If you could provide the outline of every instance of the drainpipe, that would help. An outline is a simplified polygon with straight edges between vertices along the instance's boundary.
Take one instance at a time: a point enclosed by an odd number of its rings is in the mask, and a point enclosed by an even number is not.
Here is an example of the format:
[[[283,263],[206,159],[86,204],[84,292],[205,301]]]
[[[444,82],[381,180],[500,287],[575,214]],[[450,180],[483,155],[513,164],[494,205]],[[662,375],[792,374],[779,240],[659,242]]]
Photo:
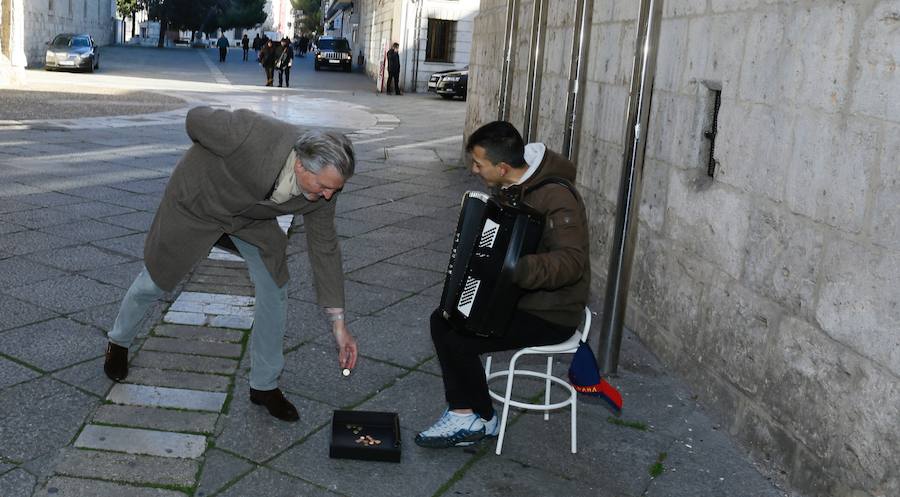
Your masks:
[[[526,144],[533,140],[536,134],[539,109],[539,102],[535,102],[540,96],[543,61],[543,54],[544,36],[546,28],[545,15],[548,0],[534,0],[534,5],[531,38],[531,49],[528,72],[531,83],[527,90],[525,102],[525,123],[523,127],[523,138]]]
[[[586,66],[590,43],[585,41],[590,39],[591,23],[593,4],[593,0],[579,0],[576,10],[576,18],[581,20],[576,29],[575,35],[573,39],[572,56],[570,64],[569,89],[566,111],[566,124],[563,143],[563,152],[570,161],[576,158],[579,146],[579,133],[583,102],[581,96],[585,84],[586,74]]]
[[[415,23],[415,57],[413,69],[413,78],[411,88],[412,93],[417,92],[418,70],[419,70],[421,27],[421,12],[423,0],[418,0],[416,4],[417,5]]]
[[[510,109],[509,95],[511,91],[512,81],[510,73],[514,55],[513,45],[518,22],[518,0],[507,0],[507,8],[505,30],[505,35],[504,58],[502,66],[501,81],[498,93],[498,120],[508,120]]]
[[[610,258],[602,321],[598,361],[602,374],[616,374],[625,313],[627,308],[628,290],[637,232],[640,197],[651,98],[656,67],[656,61],[663,0],[641,0],[635,53],[628,108],[623,164],[618,196],[613,248]]]

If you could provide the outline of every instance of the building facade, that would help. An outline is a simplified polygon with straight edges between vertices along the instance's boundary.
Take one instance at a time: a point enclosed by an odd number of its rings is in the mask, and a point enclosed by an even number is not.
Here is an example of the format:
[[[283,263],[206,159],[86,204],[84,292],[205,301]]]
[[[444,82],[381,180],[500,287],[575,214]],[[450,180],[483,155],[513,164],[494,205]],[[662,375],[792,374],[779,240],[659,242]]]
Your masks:
[[[43,65],[43,57],[47,42],[60,33],[89,33],[100,46],[115,43],[116,29],[116,22],[115,0],[0,0],[0,82],[14,82],[20,78],[22,70],[26,67],[39,67]]]
[[[359,10],[358,24],[351,27],[350,32],[355,38],[354,53],[362,52],[365,60],[365,72],[377,80],[382,68],[385,55],[394,41],[400,45],[401,74],[400,79],[401,88],[409,92],[425,92],[430,75],[437,71],[461,68],[468,65],[471,51],[474,19],[479,9],[479,0],[366,0],[353,8]]]
[[[790,486],[812,496],[900,496],[900,316],[900,90],[900,2],[887,0],[783,1],[666,0],[664,7],[647,141],[637,247],[631,281],[627,323],[664,363],[690,382],[698,398],[751,453],[769,467],[781,469]],[[466,133],[500,116],[508,5],[517,13],[518,28],[513,32],[509,121],[524,128],[529,98],[537,105],[534,139],[558,150],[564,147],[572,58],[579,0],[546,0],[543,46],[531,44],[536,3],[526,0],[484,0],[475,22]],[[578,183],[590,211],[594,297],[599,302],[604,294],[624,147],[624,129],[636,35],[638,0],[588,2],[587,45],[577,138]],[[708,176],[710,145],[705,133],[717,121],[713,177]],[[536,84],[528,72],[536,50],[542,66]]]

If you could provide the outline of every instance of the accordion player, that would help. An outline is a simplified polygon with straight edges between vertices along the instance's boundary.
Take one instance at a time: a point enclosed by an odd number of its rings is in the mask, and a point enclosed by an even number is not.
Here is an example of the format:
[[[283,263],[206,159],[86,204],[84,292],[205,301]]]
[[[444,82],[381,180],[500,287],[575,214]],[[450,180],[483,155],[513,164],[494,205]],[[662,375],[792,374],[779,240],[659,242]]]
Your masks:
[[[469,191],[464,196],[442,294],[440,307],[445,318],[459,331],[481,337],[498,337],[504,334],[518,302],[524,292],[512,282],[516,263],[522,255],[534,253],[541,238],[544,219],[540,213],[523,203],[513,204],[502,202],[484,193]]]

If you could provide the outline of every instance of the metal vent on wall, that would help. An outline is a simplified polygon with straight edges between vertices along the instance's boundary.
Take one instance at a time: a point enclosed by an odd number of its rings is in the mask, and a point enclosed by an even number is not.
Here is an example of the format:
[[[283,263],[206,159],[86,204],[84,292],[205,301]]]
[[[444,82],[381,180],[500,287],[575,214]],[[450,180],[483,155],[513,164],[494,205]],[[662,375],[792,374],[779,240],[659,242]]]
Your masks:
[[[715,156],[715,142],[718,131],[718,116],[721,104],[721,98],[722,88],[721,83],[712,81],[704,81],[703,83],[707,90],[707,119],[704,128],[703,136],[708,142],[708,147],[706,157],[707,176],[714,177],[717,164]]]

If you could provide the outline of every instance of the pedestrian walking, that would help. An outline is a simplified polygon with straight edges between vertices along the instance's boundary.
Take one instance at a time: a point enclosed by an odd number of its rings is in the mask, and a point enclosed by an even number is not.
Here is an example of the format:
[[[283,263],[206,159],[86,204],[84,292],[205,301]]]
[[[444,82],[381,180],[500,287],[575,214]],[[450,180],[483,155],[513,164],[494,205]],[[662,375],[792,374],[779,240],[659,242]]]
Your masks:
[[[287,214],[302,215],[311,268],[303,277],[311,280],[337,346],[339,368],[354,369],[358,354],[357,343],[344,322],[344,279],[335,216],[338,193],[356,168],[352,144],[343,134],[302,128],[246,109],[232,111],[198,106],[187,113],[185,127],[192,144],[175,166],[144,244],[144,267],[126,293],[111,331],[104,361],[104,373],[117,383],[128,377],[128,349],[139,331],[145,313],[166,292],[171,292],[196,263],[206,256],[219,239],[229,239],[245,260],[255,289],[255,308],[250,340],[249,402],[265,407],[271,416],[290,422],[300,419],[296,408],[281,392],[277,383],[284,365],[283,343],[288,313],[288,238],[280,229],[276,217]]]
[[[400,63],[398,50],[399,48],[399,43],[393,43],[392,48],[387,52],[388,70],[389,76],[387,82],[386,93],[390,94],[392,80],[396,96],[397,95],[401,95],[399,84]]]
[[[243,60],[245,63],[248,59],[248,55],[250,43],[248,36],[244,33],[241,42],[243,53]]]
[[[276,49],[272,40],[266,39],[265,45],[262,48],[259,53],[259,61],[265,72],[266,78],[266,82],[265,86],[273,87],[275,64],[277,56]]]
[[[229,46],[229,42],[223,33],[217,42],[217,46],[219,50],[219,62],[223,64],[226,60],[227,52]]]
[[[262,39],[260,37],[258,33],[257,33],[254,38],[252,42],[252,48],[254,49],[255,53],[258,59],[258,56],[259,52],[263,45]]]
[[[299,43],[299,47],[300,57],[305,57],[308,51],[310,42],[309,38],[305,35],[300,37]]]
[[[290,41],[287,37],[284,37],[281,42],[277,57],[275,64],[275,68],[278,72],[279,83],[277,87],[282,87],[282,81],[284,81],[284,86],[289,87],[291,69],[294,56],[293,50],[291,46]]]

